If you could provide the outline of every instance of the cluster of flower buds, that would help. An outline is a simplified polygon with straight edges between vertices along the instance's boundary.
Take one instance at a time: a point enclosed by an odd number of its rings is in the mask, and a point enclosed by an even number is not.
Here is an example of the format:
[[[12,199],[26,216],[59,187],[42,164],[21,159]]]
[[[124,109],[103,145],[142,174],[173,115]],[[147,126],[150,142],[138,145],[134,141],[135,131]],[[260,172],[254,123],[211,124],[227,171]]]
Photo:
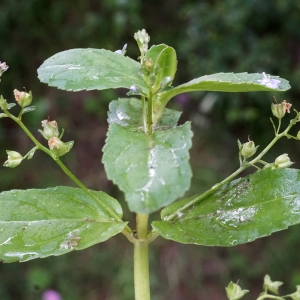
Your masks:
[[[0,60],[0,78],[4,72],[9,68],[8,65],[4,62],[2,62],[2,64]]]
[[[292,104],[286,102],[286,100],[283,101],[283,102],[279,104],[277,102],[276,104],[274,103],[271,104],[271,109],[274,116],[279,119],[279,120],[285,116],[286,112],[290,113],[290,109],[292,105]]]
[[[141,68],[142,75],[145,82],[154,89],[153,92],[163,91],[165,89],[171,84],[172,80],[172,78],[168,76],[161,79],[160,82],[157,82],[157,76],[161,70],[159,66],[154,64],[152,59],[151,57],[149,58],[144,58],[141,63],[142,63]]]
[[[48,144],[49,148],[53,154],[54,154],[58,157],[62,156],[68,152],[70,151],[73,146],[74,142],[72,141],[65,143],[61,141],[61,139],[63,132],[60,136],[58,126],[56,121],[44,120],[43,119],[42,124],[43,130],[38,130],[47,141],[48,139]]]
[[[148,45],[150,41],[150,37],[146,31],[147,30],[143,29],[134,34],[134,38],[137,42],[139,49],[141,53],[141,58],[143,58],[145,54],[148,50]]]
[[[29,93],[25,92],[21,92],[16,89],[13,91],[16,102],[23,108],[29,106],[31,104],[32,100],[32,92],[30,91]]]

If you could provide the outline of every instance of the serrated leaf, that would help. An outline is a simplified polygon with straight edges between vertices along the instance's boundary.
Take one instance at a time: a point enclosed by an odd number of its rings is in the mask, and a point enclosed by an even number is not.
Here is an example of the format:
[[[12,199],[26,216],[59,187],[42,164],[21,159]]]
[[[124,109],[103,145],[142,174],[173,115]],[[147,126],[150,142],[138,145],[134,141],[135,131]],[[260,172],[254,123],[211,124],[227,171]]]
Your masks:
[[[162,125],[169,121],[173,124],[177,122],[179,114],[168,110],[161,120],[161,125],[156,129],[152,135],[145,134],[143,130],[143,123],[137,110],[141,111],[141,101],[133,98],[114,101],[110,106],[109,120],[110,124],[106,144],[103,149],[103,160],[108,178],[114,181],[125,194],[130,210],[139,213],[151,213],[172,202],[182,195],[190,185],[191,171],[189,164],[189,155],[188,151],[191,146],[191,139],[192,135],[189,122],[179,127]]]
[[[75,250],[81,250],[106,240],[112,236],[122,231],[127,222],[118,222],[110,218],[91,197],[82,190],[77,188],[65,187],[57,187],[41,190],[36,189],[28,190],[13,190],[0,193],[0,259],[5,262],[24,261],[54,255],[60,255]],[[117,213],[122,218],[122,211],[118,202],[113,198],[102,192],[92,191],[94,195]]]
[[[146,94],[148,93],[147,87],[140,74],[140,64],[136,61],[117,53],[102,49],[70,49],[56,54],[45,61],[38,69],[38,78],[43,82],[60,89],[72,91],[89,90],[100,90],[112,88],[129,88],[134,85]]]
[[[278,91],[276,92],[285,91],[291,88],[288,81],[284,79],[277,76],[273,76],[268,74],[256,73],[249,74],[247,73],[216,73],[218,74],[207,75],[197,78],[184,84],[178,86],[168,91],[164,92],[160,94],[160,101],[165,103],[175,96],[182,93],[197,91],[207,91],[230,92],[240,92],[263,91]],[[277,84],[273,85],[278,87],[274,88],[269,87],[266,81],[265,77],[272,81],[273,80],[279,81],[278,86]]]
[[[253,174],[226,184],[213,194],[201,201],[197,202],[198,195],[175,203],[166,208],[162,212],[162,219],[167,219],[172,213],[178,216],[170,221],[156,221],[152,223],[153,228],[161,234],[164,238],[173,240],[181,243],[196,244],[210,246],[231,246],[250,242],[258,238],[269,235],[274,232],[285,229],[289,226],[300,223],[300,171],[293,169],[264,169]],[[181,210],[181,209],[185,204],[187,209]]]

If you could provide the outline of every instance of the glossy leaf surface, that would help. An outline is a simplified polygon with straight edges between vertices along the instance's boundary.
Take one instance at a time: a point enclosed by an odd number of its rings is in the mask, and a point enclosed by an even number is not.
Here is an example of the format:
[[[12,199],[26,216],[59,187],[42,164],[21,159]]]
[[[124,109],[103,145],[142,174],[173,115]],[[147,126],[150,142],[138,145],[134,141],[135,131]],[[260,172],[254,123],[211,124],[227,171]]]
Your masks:
[[[14,190],[0,193],[0,259],[5,262],[25,261],[37,258],[53,255],[60,255],[75,250],[81,250],[106,240],[111,237],[122,231],[126,224],[125,222],[117,222],[111,219],[90,196],[81,189],[68,187],[57,187],[41,190],[36,189],[28,190]],[[118,202],[113,198],[102,192],[91,191],[95,196],[122,217],[122,211]]]
[[[164,238],[173,240],[181,243],[196,244],[210,246],[231,246],[250,242],[258,238],[269,235],[273,232],[285,229],[289,226],[300,223],[300,171],[293,169],[264,169],[246,177],[230,182],[232,183],[226,184],[213,194],[200,202],[194,203],[199,195],[175,203],[166,208],[162,212],[162,220],[166,219],[170,215],[175,213],[176,217],[169,221],[156,221],[152,223],[153,228],[161,234]],[[185,205],[190,206],[184,210],[180,211],[180,208]],[[194,205],[187,205],[193,201]]]
[[[48,85],[56,87],[60,89],[72,91],[89,90],[100,90],[112,88],[129,88],[134,85],[147,94],[147,88],[140,74],[140,64],[136,61],[130,58],[117,53],[102,49],[72,49],[55,54],[44,62],[38,69],[38,76],[41,82],[47,83]]]
[[[192,133],[190,129],[190,122],[180,126],[175,126],[181,113],[166,109],[159,126],[155,130],[152,135],[145,134],[143,130],[143,123],[141,117],[141,112],[142,108],[140,100],[132,98],[133,99],[122,99],[118,101],[113,101],[110,105],[109,120],[110,124],[106,142],[106,144],[103,149],[103,160],[108,178],[114,181],[125,194],[130,210],[139,213],[151,213],[172,202],[183,194],[190,185],[191,171],[189,164],[189,155],[188,151],[191,146],[191,141]],[[129,107],[133,108],[131,111]]]
[[[287,80],[284,79],[277,76],[272,76],[268,74],[256,73],[249,74],[247,73],[216,73],[218,74],[207,75],[197,78],[186,83],[178,86],[168,91],[164,92],[160,94],[160,98],[162,102],[166,102],[175,96],[182,93],[197,91],[208,91],[231,92],[240,92],[263,91],[285,91],[291,88]]]

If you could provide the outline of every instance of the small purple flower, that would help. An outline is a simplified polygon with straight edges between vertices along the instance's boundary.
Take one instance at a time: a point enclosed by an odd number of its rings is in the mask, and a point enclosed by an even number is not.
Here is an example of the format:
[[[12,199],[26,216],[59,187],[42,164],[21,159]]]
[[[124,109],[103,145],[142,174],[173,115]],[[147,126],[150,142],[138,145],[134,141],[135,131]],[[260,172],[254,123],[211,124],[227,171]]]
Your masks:
[[[123,55],[127,54],[126,53],[127,44],[125,44],[122,50],[116,50],[115,53]]]
[[[266,87],[270,88],[277,89],[279,85],[281,82],[280,80],[276,79],[271,79],[269,75],[269,77],[266,76],[265,72],[261,73],[263,74],[263,78],[262,80],[258,80],[259,83],[266,86]]]
[[[136,86],[135,85],[131,85],[133,86],[130,86],[130,91],[134,93],[138,92],[138,90]]]
[[[53,290],[47,290],[43,293],[42,298],[44,300],[62,300],[62,297],[61,296],[57,291]]]

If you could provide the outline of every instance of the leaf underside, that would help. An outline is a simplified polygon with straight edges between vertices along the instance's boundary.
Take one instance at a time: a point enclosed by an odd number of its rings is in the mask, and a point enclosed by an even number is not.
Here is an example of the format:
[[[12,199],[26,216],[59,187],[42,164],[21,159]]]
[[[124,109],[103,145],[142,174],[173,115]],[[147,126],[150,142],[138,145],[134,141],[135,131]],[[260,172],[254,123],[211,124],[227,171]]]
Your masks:
[[[265,78],[262,73],[245,73],[219,73],[208,75],[203,76],[192,80],[184,84],[177,86],[172,89],[167,91],[160,94],[161,101],[166,102],[175,96],[182,93],[197,91],[206,91],[229,92],[243,92],[266,91],[273,91],[281,92],[290,89],[290,86],[288,81],[284,79],[277,76],[273,76],[266,74],[265,76],[271,80],[279,80],[280,82],[276,88],[271,88],[264,84],[259,82]]]
[[[182,243],[203,245],[208,246],[232,246],[249,242],[261,237],[270,235],[271,233],[285,229],[289,226],[300,223],[300,171],[293,169],[264,169],[253,174],[226,184],[212,195],[201,201],[197,202],[198,195],[175,203],[165,208],[162,212],[162,220],[175,213],[176,217],[169,221],[154,221],[152,225],[155,231],[165,238]],[[184,205],[190,206],[184,210],[179,209]],[[188,204],[193,202],[193,206]]]
[[[126,224],[125,222],[117,222],[109,217],[90,196],[80,189],[68,187],[57,187],[41,190],[36,189],[28,190],[14,190],[0,193],[0,259],[4,262],[27,261],[32,259],[46,257],[52,255],[60,255],[75,250],[81,250],[104,241],[122,231]],[[118,202],[113,198],[102,192],[92,191],[94,195],[117,213],[122,218],[122,211]]]
[[[175,126],[180,115],[180,113],[167,109],[166,110],[158,126],[151,136],[144,133],[141,115],[142,106],[140,100],[132,98],[112,102],[110,106],[109,119],[110,126],[107,136],[106,144],[103,149],[103,160],[108,178],[118,185],[121,190],[125,192],[125,196],[131,211],[148,214],[157,210],[169,204],[174,201],[183,194],[190,185],[191,171],[189,164],[189,155],[188,151],[191,146],[191,139],[192,135],[189,122],[180,126]]]

